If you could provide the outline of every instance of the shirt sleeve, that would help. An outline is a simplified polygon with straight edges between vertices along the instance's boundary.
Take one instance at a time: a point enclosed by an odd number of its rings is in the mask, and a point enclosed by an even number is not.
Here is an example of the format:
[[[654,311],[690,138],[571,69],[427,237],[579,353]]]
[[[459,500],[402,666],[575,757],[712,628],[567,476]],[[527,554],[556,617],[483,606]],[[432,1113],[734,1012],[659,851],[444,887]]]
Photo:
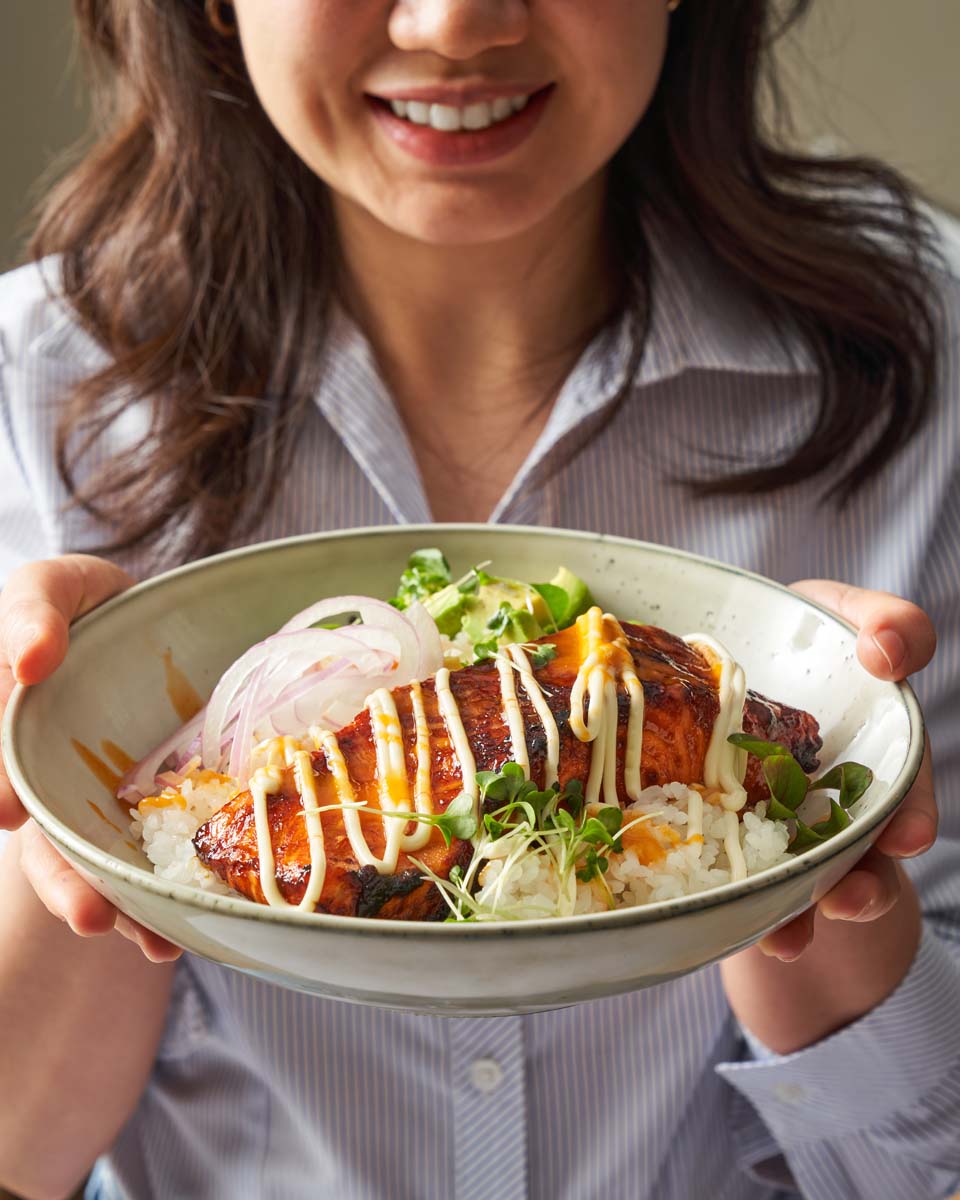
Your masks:
[[[957,958],[960,945],[948,943],[927,928],[910,971],[895,991],[862,1019],[814,1045],[789,1055],[777,1055],[745,1031],[746,1044],[753,1060],[718,1065],[717,1070],[760,1113],[802,1196],[851,1200],[896,1200],[947,1197],[960,1188],[960,973]],[[767,1174],[778,1169],[775,1161],[767,1163]]]

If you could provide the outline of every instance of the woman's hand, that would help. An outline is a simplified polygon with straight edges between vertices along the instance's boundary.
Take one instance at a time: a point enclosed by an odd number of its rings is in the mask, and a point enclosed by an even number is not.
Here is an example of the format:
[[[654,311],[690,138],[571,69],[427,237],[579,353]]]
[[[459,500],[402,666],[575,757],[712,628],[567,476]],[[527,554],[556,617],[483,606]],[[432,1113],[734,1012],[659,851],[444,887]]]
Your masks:
[[[906,974],[915,953],[922,923],[914,887],[895,861],[924,853],[936,839],[937,817],[928,744],[916,782],[895,815],[869,851],[839,883],[812,908],[753,947],[726,960],[721,967],[728,996],[739,1019],[772,1049],[785,1053],[805,1046],[864,1014],[886,997]],[[859,628],[857,655],[865,668],[880,679],[898,681],[923,668],[933,656],[937,638],[930,620],[919,607],[894,596],[826,581],[802,581],[793,587]]]
[[[893,860],[920,855],[934,843],[937,831],[937,810],[934,797],[930,751],[928,743],[916,782],[893,818],[866,856],[819,903],[818,910],[827,920],[872,921],[890,911],[900,895],[900,877]],[[898,681],[922,669],[932,659],[937,637],[928,616],[914,604],[891,595],[824,581],[802,581],[791,586],[859,628],[857,651],[863,667],[880,679]],[[764,939],[760,945],[763,952],[789,962],[797,958],[813,938],[814,909]]]
[[[77,554],[29,564],[14,571],[0,595],[0,712],[6,704],[15,684],[33,685],[47,678],[62,662],[68,646],[70,623],[134,582],[124,570],[102,559]],[[121,914],[98,893],[59,855],[28,818],[4,771],[0,769],[0,829],[17,830],[21,870],[47,909],[81,936],[104,934],[114,929],[139,945],[146,956],[157,962],[178,957],[179,949]]]

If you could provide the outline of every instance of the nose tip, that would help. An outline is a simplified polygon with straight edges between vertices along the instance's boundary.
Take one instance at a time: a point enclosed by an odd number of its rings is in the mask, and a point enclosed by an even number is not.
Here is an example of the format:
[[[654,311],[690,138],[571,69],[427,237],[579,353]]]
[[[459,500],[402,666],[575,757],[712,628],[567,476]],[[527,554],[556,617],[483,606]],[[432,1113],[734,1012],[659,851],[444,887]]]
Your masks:
[[[389,35],[397,49],[409,51],[426,50],[454,60],[470,59],[493,47],[513,45],[523,41],[528,31],[529,10],[527,0],[397,0],[390,14]]]

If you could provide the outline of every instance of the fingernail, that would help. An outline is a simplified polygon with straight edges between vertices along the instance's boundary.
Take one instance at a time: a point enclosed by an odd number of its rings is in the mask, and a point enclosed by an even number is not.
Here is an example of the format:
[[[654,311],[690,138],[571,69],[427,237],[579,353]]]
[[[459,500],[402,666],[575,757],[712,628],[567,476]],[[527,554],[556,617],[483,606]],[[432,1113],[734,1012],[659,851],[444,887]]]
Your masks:
[[[936,828],[932,819],[922,812],[905,813],[901,819],[903,823],[898,832],[897,842],[909,848],[898,851],[898,857],[905,858],[911,858],[926,852],[934,842],[936,838]]]
[[[873,919],[874,915],[880,910],[882,906],[879,900],[873,899],[863,906],[863,908],[853,916],[847,919],[854,922],[867,922]]]
[[[895,673],[903,662],[906,655],[906,646],[900,635],[893,630],[887,629],[878,631],[872,635],[872,641],[885,660],[891,673]]]

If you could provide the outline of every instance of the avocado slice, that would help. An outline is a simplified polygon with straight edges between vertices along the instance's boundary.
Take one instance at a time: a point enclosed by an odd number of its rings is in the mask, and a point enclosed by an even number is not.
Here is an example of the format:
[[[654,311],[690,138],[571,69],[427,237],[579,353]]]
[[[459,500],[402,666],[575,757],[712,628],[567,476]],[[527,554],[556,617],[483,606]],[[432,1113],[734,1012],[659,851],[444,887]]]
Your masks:
[[[456,584],[450,584],[432,595],[425,597],[422,602],[427,611],[434,620],[440,633],[451,638],[460,632],[468,604],[474,597],[466,595],[459,590]]]
[[[469,602],[464,616],[462,628],[473,642],[488,640],[491,635],[490,624],[505,606],[517,614],[506,622],[503,632],[498,636],[499,644],[530,640],[542,636],[545,626],[550,623],[549,607],[532,586],[515,580],[495,579],[478,588],[475,594],[466,598]]]

